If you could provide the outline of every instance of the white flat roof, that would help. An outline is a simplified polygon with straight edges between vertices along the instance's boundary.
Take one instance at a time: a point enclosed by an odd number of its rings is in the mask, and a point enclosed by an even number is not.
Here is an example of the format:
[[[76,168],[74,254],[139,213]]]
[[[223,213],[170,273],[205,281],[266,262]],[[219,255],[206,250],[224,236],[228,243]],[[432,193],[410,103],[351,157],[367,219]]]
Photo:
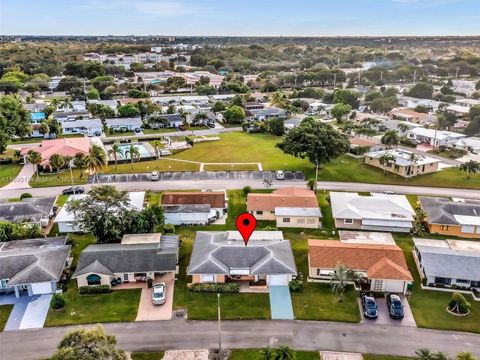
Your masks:
[[[319,208],[310,208],[288,207],[278,207],[276,208],[275,209],[275,215],[278,216],[285,216],[316,217],[321,217],[321,212]]]
[[[391,233],[379,232],[355,231],[348,231],[340,230],[339,235],[340,241],[346,243],[374,244],[395,245],[394,239]]]

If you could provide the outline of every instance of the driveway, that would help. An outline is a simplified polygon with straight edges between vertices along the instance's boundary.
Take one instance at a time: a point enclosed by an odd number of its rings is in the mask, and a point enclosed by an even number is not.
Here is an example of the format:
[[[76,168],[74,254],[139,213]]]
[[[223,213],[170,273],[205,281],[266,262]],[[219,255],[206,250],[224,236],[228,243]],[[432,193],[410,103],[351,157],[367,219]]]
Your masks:
[[[368,325],[382,325],[403,326],[407,326],[416,327],[416,323],[412,312],[409,304],[405,296],[399,294],[401,300],[404,307],[404,318],[400,320],[398,319],[392,319],[389,317],[386,299],[382,298],[375,298],[377,303],[378,309],[379,314],[377,319],[366,319],[362,312],[362,319],[361,324]],[[359,301],[359,305],[360,309],[362,308],[360,298]]]
[[[35,172],[35,168],[32,164],[28,163],[26,163],[18,174],[14,180],[2,188],[2,190],[10,190],[25,189],[30,188],[29,182]]]
[[[289,288],[287,285],[274,285],[269,287],[269,291],[271,314],[271,318],[275,319],[294,320],[293,310]]]
[[[44,324],[49,308],[49,306],[52,296],[52,294],[36,296],[24,296],[17,298],[12,294],[8,295],[4,295],[0,296],[0,305],[7,304],[14,304],[14,307],[6,324],[4,331],[8,331],[26,329],[42,328]]]
[[[168,273],[168,274],[156,277],[154,283],[164,282],[166,285],[167,291],[165,304],[156,306],[153,304],[151,299],[152,295],[152,289],[150,289],[145,285],[142,289],[141,297],[137,314],[136,321],[170,320],[172,317],[172,313],[174,290],[174,277],[172,273]]]

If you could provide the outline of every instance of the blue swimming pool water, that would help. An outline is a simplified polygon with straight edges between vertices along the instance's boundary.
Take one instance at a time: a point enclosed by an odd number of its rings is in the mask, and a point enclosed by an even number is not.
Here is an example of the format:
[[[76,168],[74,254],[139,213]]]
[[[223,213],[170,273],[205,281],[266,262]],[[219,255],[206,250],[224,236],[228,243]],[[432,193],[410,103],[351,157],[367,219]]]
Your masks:
[[[119,145],[122,150],[124,155],[119,155],[119,159],[123,159],[127,158],[130,159],[130,156],[128,152],[130,148],[131,145],[135,146],[139,151],[140,155],[140,157],[148,157],[153,155],[145,145],[141,143],[137,143],[133,144],[121,144]]]

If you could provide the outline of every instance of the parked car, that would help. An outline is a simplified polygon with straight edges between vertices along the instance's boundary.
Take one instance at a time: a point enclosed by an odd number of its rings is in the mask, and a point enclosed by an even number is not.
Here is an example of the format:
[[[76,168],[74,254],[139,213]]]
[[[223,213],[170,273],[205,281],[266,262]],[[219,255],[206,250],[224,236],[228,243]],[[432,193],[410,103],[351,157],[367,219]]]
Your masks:
[[[365,317],[369,319],[376,319],[378,316],[378,307],[374,298],[363,293],[361,298],[362,304],[362,310]]]
[[[304,115],[309,116],[313,116],[318,115],[318,112],[313,110],[310,110],[304,113],[306,114]]]
[[[51,210],[49,214],[49,219],[51,219],[56,216],[58,209],[58,205],[54,204],[56,205],[53,205]]]
[[[404,315],[404,307],[399,296],[396,294],[391,293],[386,295],[386,300],[389,314],[390,318],[395,319],[403,319]]]
[[[153,305],[161,305],[165,303],[166,299],[166,287],[165,283],[158,283],[153,285],[152,292],[152,301]]]
[[[78,186],[74,186],[63,190],[62,193],[64,195],[81,194],[83,194],[85,191],[86,190],[82,187]]]
[[[186,131],[186,126],[183,124],[182,124],[178,126],[178,129],[181,131]]]
[[[141,133],[142,131],[142,129],[138,127],[134,129],[134,133],[137,134]]]
[[[207,122],[206,125],[210,128],[215,128],[215,122],[211,121],[212,122]]]
[[[151,181],[158,181],[160,177],[158,171],[154,171],[150,173],[149,177]]]
[[[396,193],[395,192],[390,190],[387,190],[383,192],[384,194],[391,195],[395,195]]]
[[[275,178],[278,180],[284,180],[285,178],[285,174],[283,170],[279,170],[275,171]]]

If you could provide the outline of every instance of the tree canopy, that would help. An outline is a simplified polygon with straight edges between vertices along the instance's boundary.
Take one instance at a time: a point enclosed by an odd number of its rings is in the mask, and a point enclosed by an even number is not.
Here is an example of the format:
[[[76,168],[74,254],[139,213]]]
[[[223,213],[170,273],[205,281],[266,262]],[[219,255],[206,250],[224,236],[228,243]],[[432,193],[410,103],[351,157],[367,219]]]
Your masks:
[[[5,96],[0,96],[0,153],[3,153],[6,149],[8,141],[14,136],[25,137],[29,135],[31,131],[30,118],[30,114],[24,107],[18,98],[12,95],[7,95]]]

